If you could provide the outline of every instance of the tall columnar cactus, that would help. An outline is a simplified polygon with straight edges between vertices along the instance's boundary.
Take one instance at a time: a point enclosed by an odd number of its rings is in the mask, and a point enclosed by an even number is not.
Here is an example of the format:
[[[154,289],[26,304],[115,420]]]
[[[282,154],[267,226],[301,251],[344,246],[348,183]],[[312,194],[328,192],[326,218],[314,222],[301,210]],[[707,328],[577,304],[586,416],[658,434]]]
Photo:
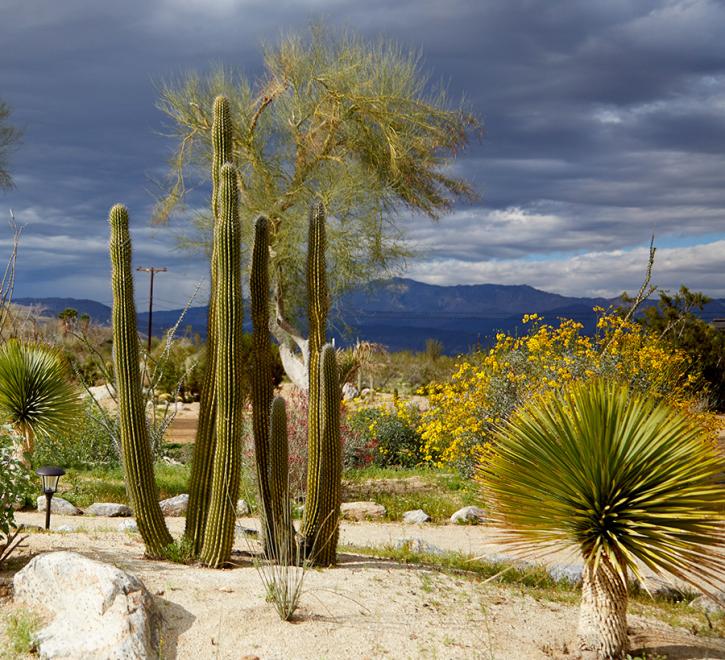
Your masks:
[[[216,379],[216,347],[217,343],[216,314],[216,283],[217,279],[214,253],[212,252],[207,334],[207,365],[200,393],[200,411],[192,461],[190,481],[189,505],[187,513],[185,535],[193,547],[194,554],[198,554],[202,547],[211,494],[212,470],[214,454],[216,399],[215,389]],[[211,175],[212,179],[211,207],[215,225],[218,217],[219,207],[220,170],[223,164],[232,161],[232,127],[229,102],[224,96],[218,96],[214,103],[212,131],[213,154]]]
[[[308,480],[304,527],[305,555],[314,565],[327,566],[336,564],[336,550],[339,532],[339,513],[341,493],[342,456],[340,438],[340,390],[335,348],[327,343],[320,352],[318,373],[319,401],[316,413],[318,423],[318,436],[316,440],[314,453],[310,451],[308,466]],[[309,415],[316,414],[311,407]]]
[[[117,204],[110,210],[110,253],[112,268],[113,307],[112,312],[113,342],[113,354],[120,418],[121,446],[126,483],[140,532],[144,541],[147,554],[154,557],[162,556],[164,550],[173,540],[166,526],[158,501],[158,491],[153,474],[153,463],[142,394],[139,364],[139,349],[131,263],[131,243],[128,225],[128,212],[123,205]]]
[[[287,424],[285,402],[282,397],[276,397],[272,400],[269,427],[269,450],[268,473],[270,497],[270,505],[268,519],[271,519],[274,538],[273,550],[268,550],[268,557],[284,565],[289,565],[297,563],[297,558],[295,550],[294,531],[291,520],[288,473],[289,469],[288,460],[288,447]]]
[[[268,556],[275,556],[276,520],[272,510],[271,481],[273,477],[269,470],[270,442],[270,410],[274,394],[274,387],[270,355],[269,312],[269,231],[267,218],[259,216],[255,222],[250,278],[251,310],[253,329],[252,367],[251,375],[252,415],[255,452],[263,535],[263,545]]]
[[[212,494],[200,558],[203,563],[215,567],[223,566],[229,559],[234,539],[235,515],[240,480],[243,395],[242,386],[242,344],[241,231],[238,213],[238,195],[235,170],[231,163],[225,163],[220,171],[219,213],[214,230],[214,254],[216,261],[216,326],[217,330],[216,355],[216,447],[213,461]]]

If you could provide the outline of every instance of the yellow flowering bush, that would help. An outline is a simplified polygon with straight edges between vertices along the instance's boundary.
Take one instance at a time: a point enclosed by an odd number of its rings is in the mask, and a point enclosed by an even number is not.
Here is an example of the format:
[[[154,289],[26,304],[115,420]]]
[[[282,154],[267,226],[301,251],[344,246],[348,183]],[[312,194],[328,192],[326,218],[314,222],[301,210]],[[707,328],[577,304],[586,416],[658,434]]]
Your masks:
[[[464,357],[448,382],[431,384],[425,391],[429,398],[430,409],[423,413],[418,430],[423,441],[422,452],[425,460],[440,465],[454,465],[469,473],[485,447],[492,428],[508,417],[519,404],[535,396],[547,396],[568,382],[598,377],[605,377],[631,386],[635,391],[648,393],[657,398],[664,398],[699,418],[699,422],[715,431],[718,419],[698,405],[702,398],[702,379],[685,352],[673,349],[637,323],[597,307],[598,320],[596,333],[592,336],[583,335],[583,324],[564,318],[555,326],[548,324],[536,313],[522,317],[528,332],[518,337],[503,333],[498,334],[493,348]]]

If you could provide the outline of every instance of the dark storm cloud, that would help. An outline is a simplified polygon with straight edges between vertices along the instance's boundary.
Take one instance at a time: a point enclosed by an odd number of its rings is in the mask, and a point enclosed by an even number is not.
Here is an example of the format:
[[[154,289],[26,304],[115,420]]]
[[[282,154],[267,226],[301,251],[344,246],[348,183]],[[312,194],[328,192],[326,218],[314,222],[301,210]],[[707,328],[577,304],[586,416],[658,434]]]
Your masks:
[[[453,171],[471,180],[483,196],[479,203],[459,206],[436,226],[421,218],[404,218],[419,258],[411,263],[411,274],[433,282],[520,281],[566,293],[613,293],[636,287],[644,265],[640,254],[653,231],[668,249],[660,251],[655,273],[658,283],[674,288],[682,281],[712,293],[718,291],[725,223],[725,8],[722,2],[511,0],[506,2],[409,0],[271,2],[226,0],[170,0],[114,2],[5,0],[0,9],[0,39],[4,45],[0,70],[0,97],[12,103],[16,121],[26,127],[25,143],[12,162],[18,188],[0,199],[28,224],[22,248],[18,276],[18,295],[75,295],[108,301],[108,264],[105,252],[107,208],[120,199],[129,206],[136,235],[137,262],[158,262],[172,270],[159,280],[159,299],[166,307],[181,305],[207,271],[205,261],[176,251],[169,230],[148,227],[152,203],[148,174],[159,174],[173,144],[163,137],[164,118],[155,108],[155,82],[218,62],[243,68],[254,78],[261,71],[260,42],[274,43],[281,31],[298,30],[320,17],[333,27],[350,27],[373,39],[381,34],[422,52],[424,69],[445,82],[453,99],[465,95],[471,109],[485,121],[486,137],[450,166]]]

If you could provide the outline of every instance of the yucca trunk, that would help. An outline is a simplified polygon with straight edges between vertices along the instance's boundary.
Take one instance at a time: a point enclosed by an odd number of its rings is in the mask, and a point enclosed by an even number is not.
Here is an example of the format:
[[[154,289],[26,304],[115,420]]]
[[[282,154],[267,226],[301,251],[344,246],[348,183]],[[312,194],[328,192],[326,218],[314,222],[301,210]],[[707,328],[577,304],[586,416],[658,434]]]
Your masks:
[[[581,649],[596,653],[597,658],[617,660],[625,657],[628,649],[627,624],[626,614],[627,610],[627,590],[625,580],[607,557],[603,556],[597,564],[591,559],[585,563],[583,574],[582,593],[578,634]]]
[[[156,557],[162,556],[164,548],[173,542],[159,505],[157,488],[154,477],[152,456],[141,386],[138,338],[131,266],[131,243],[128,225],[128,213],[124,206],[117,204],[111,210],[109,219],[111,228],[110,251],[112,271],[113,306],[112,311],[113,353],[120,420],[120,429],[122,456],[126,484],[140,532],[148,555]]]
[[[217,275],[214,255],[212,246],[206,349],[206,368],[200,394],[200,410],[192,460],[189,487],[189,503],[186,520],[185,535],[192,545],[194,555],[198,555],[203,545],[206,523],[211,495],[212,473],[215,445],[217,332],[216,316]],[[212,168],[212,186],[211,205],[215,225],[219,212],[220,169],[225,162],[232,162],[232,131],[229,102],[225,97],[220,96],[215,99],[213,115],[212,136],[213,153]]]
[[[242,388],[242,342],[241,235],[238,211],[238,191],[234,167],[229,162],[221,168],[220,207],[214,234],[214,251],[217,267],[217,280],[216,319],[218,335],[217,340],[216,381],[216,446],[214,454],[211,499],[200,560],[205,564],[214,567],[221,567],[229,560],[234,538],[236,506],[240,483],[243,393]]]

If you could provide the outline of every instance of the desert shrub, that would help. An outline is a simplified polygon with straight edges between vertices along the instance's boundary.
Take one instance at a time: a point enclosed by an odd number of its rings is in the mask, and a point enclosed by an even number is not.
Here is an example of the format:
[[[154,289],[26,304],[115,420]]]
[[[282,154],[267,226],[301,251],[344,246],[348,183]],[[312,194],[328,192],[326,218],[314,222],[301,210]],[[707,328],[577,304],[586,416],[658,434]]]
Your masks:
[[[419,428],[424,444],[424,458],[440,465],[453,465],[470,475],[477,456],[484,448],[496,426],[508,419],[516,407],[538,394],[552,393],[568,383],[603,376],[631,387],[634,392],[646,393],[657,399],[665,398],[674,405],[698,417],[698,422],[713,430],[718,426],[715,416],[702,410],[702,383],[696,367],[684,352],[673,348],[638,324],[600,310],[595,336],[584,336],[581,323],[565,319],[556,326],[545,324],[537,314],[524,316],[523,322],[528,325],[528,332],[518,337],[500,333],[493,348],[486,352],[473,353],[460,361],[450,380],[427,387],[431,408],[423,414]]]
[[[117,420],[88,399],[75,425],[58,434],[37,437],[32,459],[35,466],[50,464],[82,469],[100,467],[114,467],[119,465]]]
[[[349,425],[352,435],[357,436],[357,444],[365,448],[374,465],[381,467],[414,467],[422,462],[421,437],[417,430],[420,422],[420,412],[415,404],[396,401],[392,408],[384,406],[371,408],[361,408],[350,415]]]
[[[0,429],[0,568],[4,560],[9,556],[17,542],[16,529],[13,506],[17,503],[22,503],[30,499],[35,491],[29,470],[17,459],[17,451],[21,438],[15,435],[11,427],[3,425]]]

